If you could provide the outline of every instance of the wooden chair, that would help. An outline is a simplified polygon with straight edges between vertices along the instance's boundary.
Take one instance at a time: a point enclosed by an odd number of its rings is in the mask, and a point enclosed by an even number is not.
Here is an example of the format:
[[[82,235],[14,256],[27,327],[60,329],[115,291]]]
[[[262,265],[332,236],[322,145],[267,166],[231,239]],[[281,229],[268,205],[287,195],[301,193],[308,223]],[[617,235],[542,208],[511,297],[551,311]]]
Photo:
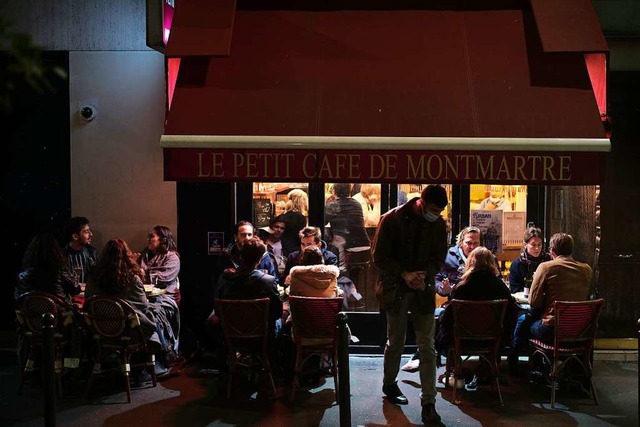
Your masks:
[[[592,379],[592,354],[599,316],[605,303],[605,299],[572,302],[568,301],[556,301],[553,306],[555,314],[554,323],[554,340],[552,345],[536,339],[530,339],[529,341],[532,352],[529,363],[530,371],[535,357],[540,356],[547,362],[550,368],[549,377],[551,381],[551,407],[554,408],[557,382],[569,361],[575,361],[581,368],[589,381],[590,394],[597,406],[598,402],[597,395]]]
[[[490,367],[497,389],[500,404],[503,405],[499,381],[499,372],[500,348],[503,331],[503,322],[508,300],[478,301],[454,300],[450,302],[452,306],[454,323],[454,332],[453,336],[454,344],[448,351],[445,378],[449,377],[453,362],[454,379],[462,378],[462,364],[472,356],[477,356]],[[453,400],[456,405],[460,403],[457,397],[457,388],[454,380],[453,393]]]
[[[73,316],[72,309],[61,299],[57,295],[36,291],[32,291],[20,297],[17,302],[16,315],[19,326],[19,333],[24,341],[27,358],[22,371],[22,379],[17,393],[21,393],[27,375],[34,371],[34,362],[42,352],[43,342],[42,330],[43,326],[43,314],[50,313],[55,317],[54,332],[54,366],[58,391],[62,397],[61,373],[64,347],[69,343],[70,337],[65,333],[64,328],[73,322]]]
[[[294,368],[294,378],[292,383],[291,400],[293,400],[300,378],[300,374],[304,365],[313,355],[326,356],[334,382],[336,400],[338,400],[338,380],[337,373],[338,367],[337,346],[338,342],[337,325],[337,314],[341,311],[343,298],[321,298],[294,296],[290,296],[289,301],[293,323],[292,336],[296,350],[296,356]]]
[[[85,301],[83,312],[84,318],[92,333],[94,348],[94,365],[83,396],[88,397],[95,378],[102,374],[102,363],[108,354],[117,354],[119,358],[121,371],[123,375],[127,396],[127,402],[131,403],[131,388],[129,380],[131,367],[142,367],[148,370],[151,375],[153,387],[157,384],[155,369],[155,356],[153,351],[148,345],[138,315],[131,305],[121,298],[110,296],[93,296]],[[147,359],[143,362],[131,365],[131,355],[138,352],[143,352]]]
[[[261,369],[265,371],[271,383],[274,397],[277,396],[275,384],[273,377],[268,354],[269,336],[269,307],[270,301],[268,297],[260,299],[241,300],[225,299],[215,299],[216,313],[219,317],[228,354],[229,376],[227,390],[227,398],[230,399],[233,380],[237,372],[238,367],[243,367],[251,369]]]

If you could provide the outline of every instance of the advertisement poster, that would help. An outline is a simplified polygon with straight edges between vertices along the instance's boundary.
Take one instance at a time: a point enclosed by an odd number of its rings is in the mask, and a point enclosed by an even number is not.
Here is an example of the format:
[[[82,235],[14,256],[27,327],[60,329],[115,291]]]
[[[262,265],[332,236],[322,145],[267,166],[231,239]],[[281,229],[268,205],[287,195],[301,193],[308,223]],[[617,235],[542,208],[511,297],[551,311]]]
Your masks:
[[[499,210],[472,210],[470,216],[470,225],[478,227],[481,231],[482,236],[481,240],[485,246],[495,254],[502,252],[502,219],[503,211]]]
[[[523,243],[523,231],[525,228],[526,212],[505,212],[503,215],[503,233],[502,244],[506,247],[521,247]]]
[[[208,232],[208,255],[217,255],[221,253],[224,247],[224,232]]]

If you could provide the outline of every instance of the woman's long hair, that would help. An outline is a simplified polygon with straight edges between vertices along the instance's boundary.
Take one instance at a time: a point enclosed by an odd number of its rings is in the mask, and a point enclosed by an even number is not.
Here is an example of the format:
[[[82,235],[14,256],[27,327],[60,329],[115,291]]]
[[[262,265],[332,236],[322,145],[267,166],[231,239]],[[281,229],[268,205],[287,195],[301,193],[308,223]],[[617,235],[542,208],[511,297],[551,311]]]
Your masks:
[[[479,271],[490,271],[494,276],[498,276],[498,269],[492,252],[485,247],[479,246],[470,253],[465,263],[465,268],[460,281],[456,287],[463,286],[468,280],[472,273]]]
[[[141,267],[135,261],[127,244],[123,239],[117,238],[113,238],[107,243],[101,252],[96,266],[92,273],[92,281],[95,286],[102,291],[109,294],[117,294],[131,286],[134,282],[136,276],[143,280],[144,278],[144,273]]]
[[[66,259],[57,240],[50,234],[41,234],[34,237],[27,248],[23,257],[23,266],[24,270],[33,270],[41,279],[52,283],[56,281],[59,273],[66,267]]]
[[[171,231],[168,227],[161,225],[157,225],[151,230],[160,237],[160,245],[156,251],[161,254],[165,254],[170,251],[173,251],[177,253],[177,246],[175,240]]]
[[[286,211],[295,211],[300,212],[304,217],[308,216],[308,207],[309,203],[308,201],[308,197],[305,191],[300,189],[292,189],[288,194],[288,200],[285,207]]]

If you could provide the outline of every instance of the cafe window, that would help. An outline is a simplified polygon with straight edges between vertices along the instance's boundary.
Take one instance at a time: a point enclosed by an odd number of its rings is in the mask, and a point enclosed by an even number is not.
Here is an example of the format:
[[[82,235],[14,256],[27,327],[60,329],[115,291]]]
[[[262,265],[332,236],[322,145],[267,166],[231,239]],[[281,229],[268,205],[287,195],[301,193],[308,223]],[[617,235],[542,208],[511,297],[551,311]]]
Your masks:
[[[253,182],[253,211],[252,215],[253,223],[256,228],[267,227],[272,219],[287,212],[294,211],[299,212],[306,220],[308,217],[309,204],[308,191],[308,183],[267,183]]]
[[[521,248],[523,235],[526,225],[527,211],[527,185],[495,185],[473,184],[470,188],[470,213],[469,224],[480,228],[482,232],[483,244],[501,258],[500,254],[516,251]]]
[[[430,184],[397,184],[397,205],[399,206],[416,197],[420,197],[423,189]],[[450,202],[441,214],[447,225],[447,241],[451,242],[452,224],[452,203],[453,199],[452,194],[452,185],[446,184],[441,186],[445,188],[447,195],[447,197]]]

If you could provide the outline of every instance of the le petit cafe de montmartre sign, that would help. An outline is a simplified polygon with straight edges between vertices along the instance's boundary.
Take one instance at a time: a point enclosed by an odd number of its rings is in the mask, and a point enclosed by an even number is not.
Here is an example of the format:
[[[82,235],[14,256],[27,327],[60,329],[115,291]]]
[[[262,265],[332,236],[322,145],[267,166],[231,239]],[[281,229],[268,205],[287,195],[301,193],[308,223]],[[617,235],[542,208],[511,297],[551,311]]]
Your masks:
[[[354,182],[430,182],[453,183],[508,183],[572,185],[598,184],[603,178],[604,153],[598,152],[477,151],[371,150],[289,150],[190,148],[164,148],[164,166],[165,180],[184,181],[248,181],[297,182],[301,181]]]

